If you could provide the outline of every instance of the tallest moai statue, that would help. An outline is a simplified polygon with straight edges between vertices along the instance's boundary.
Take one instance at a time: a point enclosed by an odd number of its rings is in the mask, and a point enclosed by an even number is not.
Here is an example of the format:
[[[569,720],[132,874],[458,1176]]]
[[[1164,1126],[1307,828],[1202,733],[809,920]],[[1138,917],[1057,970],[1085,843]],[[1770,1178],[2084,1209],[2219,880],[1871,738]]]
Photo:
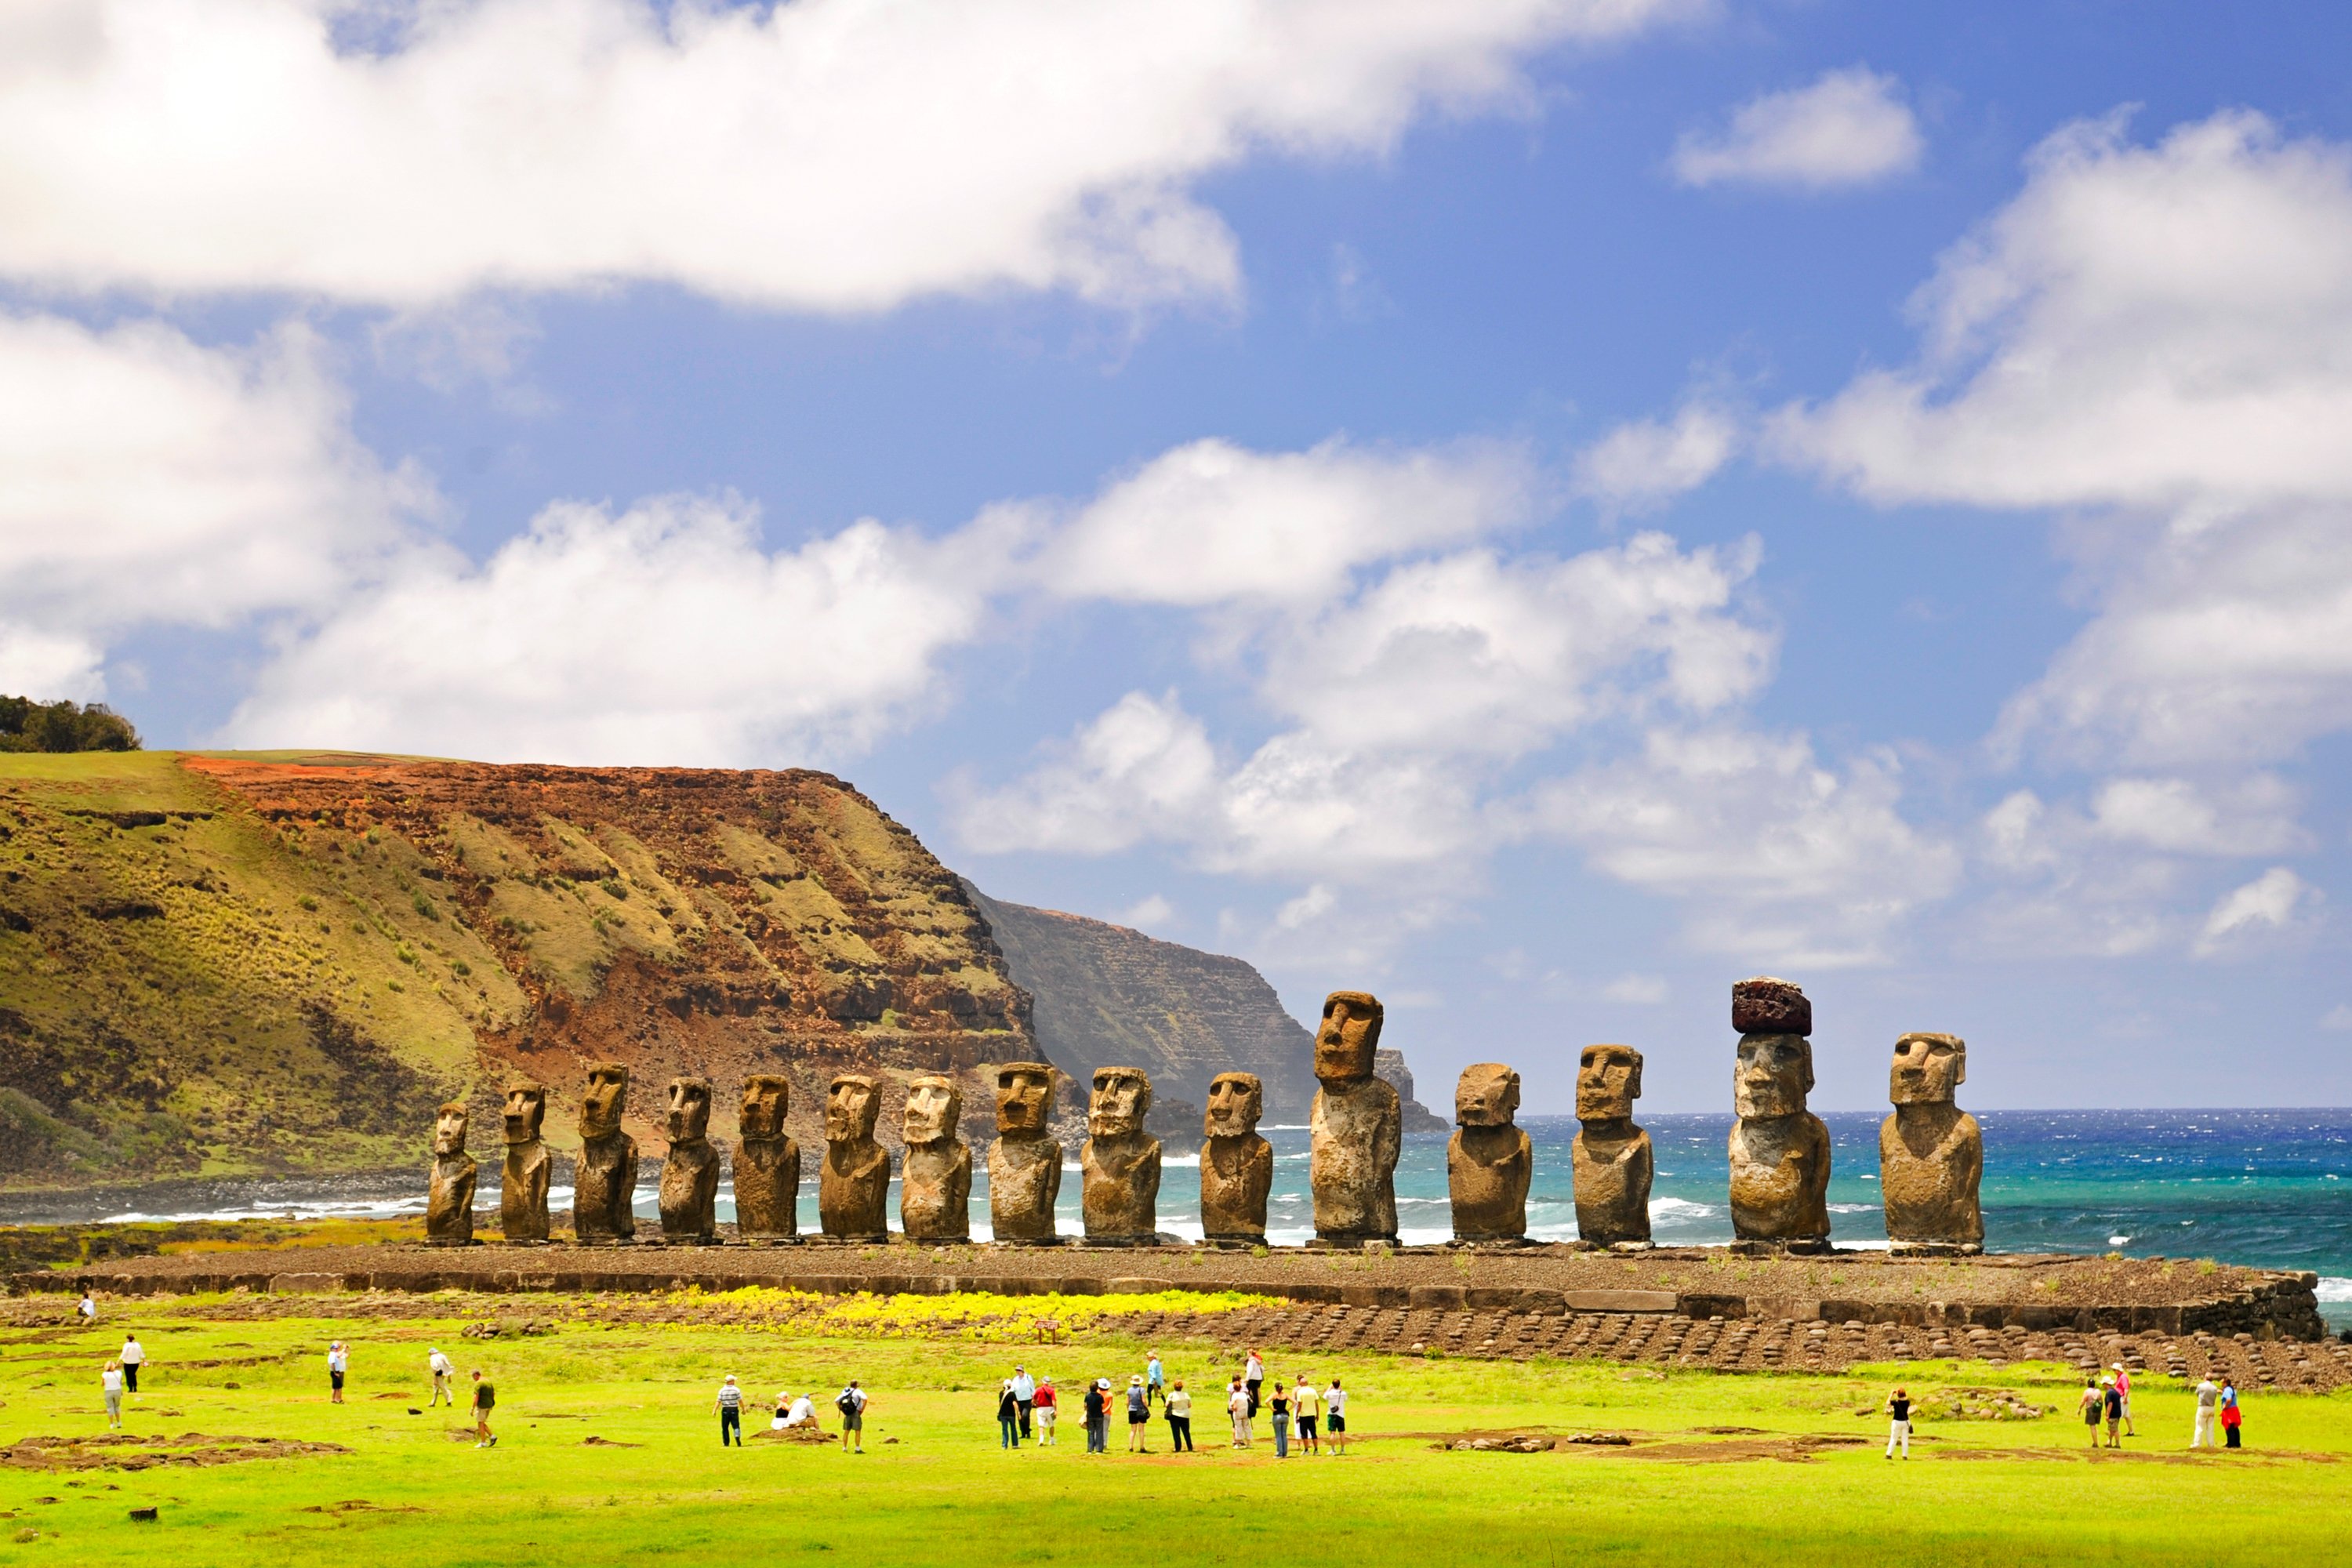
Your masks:
[[[1827,1251],[1831,1231],[1825,1195],[1831,1171],[1831,1142],[1825,1125],[1807,1110],[1805,1099],[1815,1082],[1809,1037],[1812,1023],[1810,1003],[1797,985],[1783,980],[1758,976],[1733,986],[1733,1025],[1740,1033],[1734,1088],[1738,1119],[1729,1137],[1730,1204],[1737,1238],[1774,1244],[1797,1251]]]
[[[1382,1005],[1370,993],[1335,992],[1327,998],[1315,1044],[1314,1072],[1320,1085],[1310,1113],[1310,1174],[1317,1246],[1354,1248],[1369,1241],[1395,1242],[1398,1221],[1392,1178],[1402,1142],[1401,1102],[1395,1089],[1374,1074],[1374,1058],[1384,1017]]]

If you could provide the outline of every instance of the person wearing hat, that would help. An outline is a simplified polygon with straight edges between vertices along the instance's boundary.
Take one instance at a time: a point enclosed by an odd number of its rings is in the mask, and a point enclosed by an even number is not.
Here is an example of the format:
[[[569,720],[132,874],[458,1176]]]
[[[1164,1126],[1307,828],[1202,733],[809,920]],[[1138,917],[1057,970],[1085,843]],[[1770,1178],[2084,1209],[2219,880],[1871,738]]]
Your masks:
[[[2102,1380],[2102,1403],[2106,1423],[2106,1447],[2120,1448],[2119,1432],[2124,1408],[2123,1395],[2114,1377],[2111,1375]]]
[[[436,1347],[428,1349],[428,1368],[431,1374],[433,1393],[428,1402],[428,1409],[437,1403],[445,1403],[454,1409],[455,1404],[453,1386],[455,1372],[454,1365],[446,1355]]]
[[[714,1407],[719,1417],[722,1447],[728,1446],[731,1435],[733,1444],[740,1448],[742,1445],[740,1422],[742,1396],[736,1376],[730,1373],[726,1375],[717,1395]]]
[[[2132,1421],[2131,1398],[2131,1383],[2128,1370],[2123,1363],[2116,1363],[2112,1367],[2116,1385],[2121,1403],[2122,1415],[2126,1436],[2137,1436],[2136,1430]]]
[[[1056,1446],[1057,1405],[1058,1397],[1051,1378],[1046,1376],[1038,1382],[1033,1404],[1037,1446]]]
[[[1148,1435],[1150,1417],[1150,1401],[1143,1375],[1131,1374],[1126,1398],[1130,1452],[1148,1452]]]

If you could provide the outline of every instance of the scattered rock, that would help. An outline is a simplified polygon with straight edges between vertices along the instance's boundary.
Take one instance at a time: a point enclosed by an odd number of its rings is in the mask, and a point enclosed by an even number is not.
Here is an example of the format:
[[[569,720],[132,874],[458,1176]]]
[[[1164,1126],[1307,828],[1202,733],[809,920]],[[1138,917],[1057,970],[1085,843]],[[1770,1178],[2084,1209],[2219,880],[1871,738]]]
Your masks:
[[[583,1438],[583,1446],[586,1446],[618,1448],[637,1448],[644,1446],[640,1444],[607,1439],[599,1436],[592,1435]]]
[[[157,1522],[159,1519],[159,1510],[154,1506],[141,1508],[134,1508],[128,1510],[130,1521],[136,1522]]]

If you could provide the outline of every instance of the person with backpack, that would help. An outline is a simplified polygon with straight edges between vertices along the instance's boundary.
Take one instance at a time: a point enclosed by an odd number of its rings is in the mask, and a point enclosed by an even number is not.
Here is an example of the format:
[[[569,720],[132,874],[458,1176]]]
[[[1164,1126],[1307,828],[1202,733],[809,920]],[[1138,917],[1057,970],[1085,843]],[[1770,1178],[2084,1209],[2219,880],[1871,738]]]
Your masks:
[[[1084,1402],[1084,1410],[1087,1430],[1087,1451],[1089,1455],[1107,1452],[1107,1400],[1109,1384],[1108,1379],[1097,1379],[1089,1384]]]
[[[1886,1408],[1890,1416],[1889,1436],[1885,1458],[1891,1460],[1895,1458],[1898,1443],[1904,1458],[1907,1462],[1911,1431],[1910,1410],[1911,1404],[1906,1388],[1897,1386],[1888,1401]]]
[[[2223,1429],[2225,1448],[2235,1449],[2241,1448],[2242,1415],[2238,1393],[2233,1379],[2225,1376],[2220,1396],[2220,1418]]]
[[[1150,1415],[1148,1393],[1141,1374],[1131,1374],[1126,1400],[1130,1452],[1148,1453],[1148,1431]]]
[[[2095,1448],[2099,1446],[2099,1428],[2104,1405],[2104,1395],[2096,1376],[2088,1376],[2083,1392],[2078,1401],[2078,1406],[2089,1435],[2089,1446]]]
[[[1020,1444],[1023,1410],[1012,1379],[1004,1379],[1001,1384],[997,1413],[1000,1427],[1000,1449],[1016,1449]]]
[[[869,1403],[868,1395],[860,1388],[857,1380],[852,1379],[836,1397],[835,1403],[843,1421],[842,1447],[844,1452],[851,1451],[854,1441],[855,1451],[863,1454],[863,1415]]]
[[[722,1447],[729,1446],[730,1436],[734,1446],[742,1447],[741,1423],[741,1392],[735,1374],[726,1374],[716,1397],[714,1408],[719,1418]]]
[[[1193,1452],[1191,1417],[1192,1402],[1181,1378],[1177,1378],[1163,1399],[1165,1416],[1171,1430],[1171,1452]]]

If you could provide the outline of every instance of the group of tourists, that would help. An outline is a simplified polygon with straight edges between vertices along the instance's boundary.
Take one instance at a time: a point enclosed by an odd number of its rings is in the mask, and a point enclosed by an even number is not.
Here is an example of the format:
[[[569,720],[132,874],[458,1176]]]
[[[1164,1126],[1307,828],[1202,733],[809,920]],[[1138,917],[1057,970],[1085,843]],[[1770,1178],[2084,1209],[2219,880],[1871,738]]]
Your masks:
[[[1263,1410],[1270,1418],[1276,1458],[1288,1458],[1294,1436],[1305,1453],[1319,1453],[1327,1432],[1336,1455],[1346,1452],[1346,1392],[1337,1376],[1320,1392],[1303,1373],[1293,1383],[1268,1375],[1260,1353],[1252,1349],[1224,1387],[1224,1405],[1232,1425],[1232,1448],[1242,1451],[1255,1447],[1255,1422]],[[1169,1426],[1170,1452],[1194,1452],[1192,1424],[1194,1396],[1181,1377],[1171,1379],[1157,1350],[1150,1352],[1143,1370],[1130,1374],[1122,1393],[1107,1375],[1087,1380],[1081,1399],[1087,1454],[1107,1453],[1113,1414],[1124,1406],[1129,1453],[1150,1453],[1149,1434],[1155,1408]],[[1033,1439],[1038,1447],[1055,1446],[1059,1395],[1051,1377],[1034,1377],[1023,1364],[1000,1383],[996,1406],[1001,1449],[1013,1449]]]

